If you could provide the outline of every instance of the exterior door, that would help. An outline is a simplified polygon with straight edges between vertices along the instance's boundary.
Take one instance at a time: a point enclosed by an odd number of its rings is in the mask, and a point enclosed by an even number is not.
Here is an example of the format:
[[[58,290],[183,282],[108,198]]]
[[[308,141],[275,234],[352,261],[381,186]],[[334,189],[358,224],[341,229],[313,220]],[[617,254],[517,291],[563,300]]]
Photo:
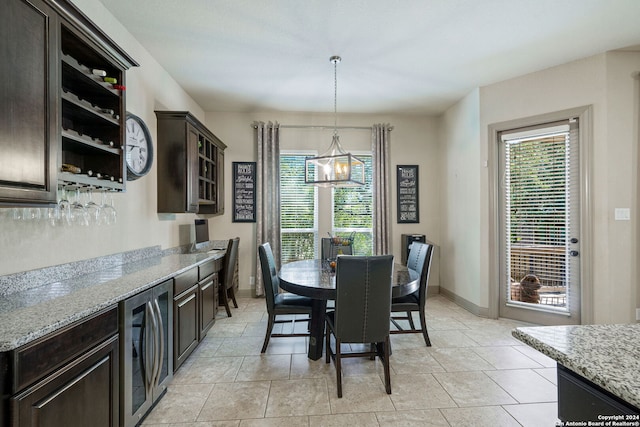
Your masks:
[[[545,325],[580,323],[580,216],[579,123],[577,118],[540,125],[498,132],[500,166],[499,203],[500,277],[499,316]]]

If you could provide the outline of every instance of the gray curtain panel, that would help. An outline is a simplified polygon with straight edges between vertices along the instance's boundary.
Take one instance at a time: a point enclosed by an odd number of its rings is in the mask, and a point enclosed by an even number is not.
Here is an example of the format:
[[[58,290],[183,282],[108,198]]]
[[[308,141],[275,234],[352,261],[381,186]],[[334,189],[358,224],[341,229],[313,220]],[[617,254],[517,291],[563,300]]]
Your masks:
[[[257,246],[269,241],[273,252],[277,267],[280,268],[280,244],[281,240],[280,231],[280,194],[279,187],[280,167],[279,156],[280,152],[279,145],[279,136],[280,124],[274,123],[254,122],[255,135],[258,156],[257,165],[257,190],[256,201],[257,207],[256,218]],[[264,296],[264,287],[262,279],[259,258],[257,258],[255,287],[256,285],[256,296]]]
[[[374,202],[373,217],[373,229],[374,251],[375,255],[391,254],[390,241],[391,196],[389,180],[391,175],[390,164],[390,133],[393,127],[388,124],[374,124],[372,128],[372,151],[373,173],[373,198]]]

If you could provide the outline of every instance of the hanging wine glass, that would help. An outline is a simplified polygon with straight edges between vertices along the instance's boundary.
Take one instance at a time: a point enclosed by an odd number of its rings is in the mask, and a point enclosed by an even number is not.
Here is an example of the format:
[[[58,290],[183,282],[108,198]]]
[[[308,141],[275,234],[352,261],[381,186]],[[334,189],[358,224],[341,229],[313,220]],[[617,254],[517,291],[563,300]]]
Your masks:
[[[101,206],[93,201],[93,186],[88,186],[86,193],[87,201],[84,206],[86,210],[90,222],[95,224],[100,225],[102,221],[101,212]]]
[[[102,216],[104,222],[103,223],[107,225],[112,225],[116,224],[117,220],[117,212],[114,207],[113,200],[113,196],[111,192],[105,189],[102,194],[101,216]]]
[[[80,186],[73,186],[73,200],[71,203],[71,217],[73,225],[84,226],[89,226],[89,216],[86,209],[80,200]]]
[[[63,185],[58,188],[58,203],[57,208],[59,212],[59,222],[63,225],[71,225],[71,205],[68,199],[67,192],[66,188]]]

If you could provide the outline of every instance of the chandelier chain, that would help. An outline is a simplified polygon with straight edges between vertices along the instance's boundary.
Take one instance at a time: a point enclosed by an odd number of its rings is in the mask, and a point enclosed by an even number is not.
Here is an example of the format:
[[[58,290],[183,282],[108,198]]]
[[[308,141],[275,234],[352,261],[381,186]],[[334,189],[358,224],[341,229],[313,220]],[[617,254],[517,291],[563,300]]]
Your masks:
[[[336,59],[335,58],[332,62],[334,63],[334,135],[338,134],[337,133],[337,63],[340,62]]]

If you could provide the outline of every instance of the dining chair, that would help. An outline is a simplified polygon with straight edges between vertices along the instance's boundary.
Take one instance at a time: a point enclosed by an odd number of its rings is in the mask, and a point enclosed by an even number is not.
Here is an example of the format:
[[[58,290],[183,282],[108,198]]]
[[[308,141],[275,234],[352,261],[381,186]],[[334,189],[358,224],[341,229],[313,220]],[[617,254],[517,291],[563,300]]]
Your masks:
[[[268,323],[265,337],[261,353],[265,353],[271,337],[295,337],[310,336],[309,332],[303,333],[295,333],[295,323],[303,321],[308,323],[311,315],[312,299],[310,298],[293,294],[280,292],[278,276],[274,256],[270,245],[268,242],[259,246],[259,256],[264,287],[266,304],[268,313]],[[291,323],[292,333],[272,333],[273,328],[275,323]],[[288,319],[276,319],[282,315],[292,316]],[[308,318],[295,318],[301,314],[306,314]]]
[[[384,365],[385,387],[387,394],[391,394],[390,370],[389,366],[390,344],[389,337],[390,325],[388,320],[390,315],[392,286],[393,255],[383,255],[379,256],[342,256],[337,258],[336,275],[336,293],[335,310],[325,314],[326,330],[326,364],[333,358],[337,377],[337,397],[342,398],[342,372],[341,359],[347,357],[368,357],[374,360],[377,355]],[[343,352],[342,344],[364,344],[369,345],[370,351],[359,351]],[[335,353],[331,347],[331,335],[335,340]]]
[[[390,320],[398,330],[390,330],[390,334],[411,333],[422,333],[426,346],[430,347],[431,344],[426,325],[425,310],[429,273],[433,250],[433,245],[419,242],[414,242],[411,246],[407,262],[407,267],[417,272],[419,277],[419,288],[412,293],[401,297],[396,297],[392,299],[391,312]],[[412,315],[415,311],[419,312],[420,328],[416,328]],[[397,322],[403,320],[408,321],[409,328],[404,328]],[[404,315],[393,314],[395,313],[404,313]]]
[[[235,273],[237,265],[238,257],[239,237],[229,239],[224,259],[222,283],[219,284],[219,299],[221,304],[224,305],[228,317],[232,317],[229,301],[231,299],[235,308],[239,308],[235,296]]]

